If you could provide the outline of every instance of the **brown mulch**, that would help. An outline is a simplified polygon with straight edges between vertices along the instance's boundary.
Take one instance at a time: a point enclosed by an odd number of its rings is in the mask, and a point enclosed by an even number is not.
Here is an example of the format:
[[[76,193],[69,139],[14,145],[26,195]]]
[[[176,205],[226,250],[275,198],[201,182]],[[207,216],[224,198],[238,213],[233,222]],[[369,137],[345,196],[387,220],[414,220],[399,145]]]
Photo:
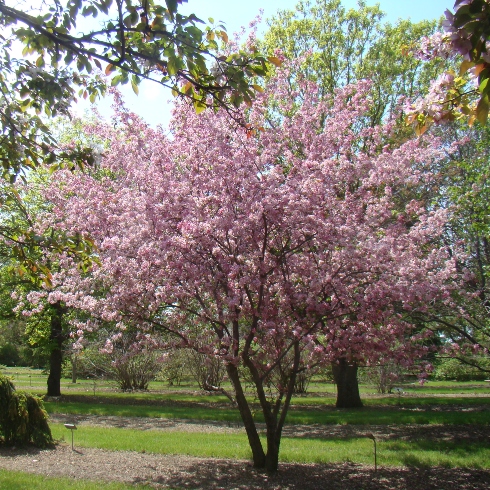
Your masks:
[[[474,469],[420,468],[411,467],[399,468],[386,468],[381,465],[376,473],[373,466],[349,463],[339,464],[297,464],[281,463],[279,471],[276,475],[271,476],[255,470],[249,461],[189,457],[180,455],[161,455],[124,451],[108,451],[91,448],[75,448],[73,452],[70,444],[61,443],[51,450],[0,448],[0,467],[5,469],[36,473],[48,476],[64,476],[76,479],[86,479],[100,481],[118,481],[131,484],[145,484],[147,488],[162,489],[190,488],[195,489],[307,490],[392,489],[429,490],[488,490],[490,486],[490,471]],[[286,426],[284,436],[295,437],[348,438],[373,433],[378,440],[398,439],[413,440],[420,438],[441,441],[489,441],[489,428],[485,426],[436,426],[408,425],[386,426]],[[236,432],[244,430],[234,425],[211,423],[199,423],[181,420],[103,416],[77,416],[51,415],[51,422],[76,422],[78,426],[108,426],[154,430],[190,432]]]
[[[399,489],[422,490],[435,489],[488,490],[490,486],[490,471],[469,469],[421,468],[381,468],[375,473],[373,467],[349,463],[341,464],[280,464],[279,472],[272,476],[256,471],[248,461],[197,458],[185,456],[167,456],[130,452],[113,452],[90,448],[72,451],[70,445],[62,444],[51,450],[0,450],[0,467],[8,469],[42,474],[48,476],[59,476],[100,481],[118,481],[131,484],[143,484],[153,489],[181,488],[204,489],[297,490]]]

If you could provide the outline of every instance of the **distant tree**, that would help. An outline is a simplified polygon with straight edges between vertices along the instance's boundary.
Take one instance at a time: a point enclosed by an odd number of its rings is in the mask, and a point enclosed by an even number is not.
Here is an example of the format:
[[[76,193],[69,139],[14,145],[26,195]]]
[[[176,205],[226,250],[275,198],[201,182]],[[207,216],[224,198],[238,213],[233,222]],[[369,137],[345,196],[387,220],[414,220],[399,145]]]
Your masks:
[[[447,123],[432,127],[430,131],[438,135],[447,149],[452,145],[456,150],[433,169],[437,175],[438,185],[430,189],[430,201],[451,210],[451,217],[446,226],[443,241],[448,250],[458,256],[458,269],[465,272],[464,290],[453,297],[452,303],[428,316],[424,316],[413,320],[422,322],[437,332],[445,352],[445,356],[455,358],[460,362],[481,370],[483,374],[490,373],[488,361],[488,351],[490,347],[490,202],[490,187],[488,183],[490,174],[489,154],[490,128],[477,122],[471,127],[464,121],[445,122]],[[464,249],[464,254],[457,253],[458,249]]]
[[[372,103],[363,123],[370,126],[378,124],[398,107],[400,97],[414,98],[425,94],[431,80],[444,70],[446,62],[440,58],[429,62],[407,55],[408,48],[422,37],[432,34],[437,30],[437,23],[426,21],[414,23],[408,20],[400,20],[394,25],[383,20],[385,15],[378,5],[368,6],[365,1],[360,0],[356,9],[346,9],[340,0],[300,1],[294,10],[282,10],[269,21],[269,28],[260,47],[269,54],[279,53],[287,59],[297,61],[290,71],[289,78],[291,89],[300,93],[298,81],[305,78],[319,84],[319,97],[330,97],[337,88],[365,79],[372,80],[370,93]]]
[[[51,272],[60,268],[59,262],[48,260],[48,254],[71,257],[78,263],[78,267],[85,268],[91,263],[93,252],[92,243],[89,237],[66,234],[55,226],[41,231],[37,224],[38,216],[49,209],[49,203],[44,200],[40,190],[47,185],[49,178],[48,173],[40,169],[31,172],[28,179],[12,184],[8,184],[0,180],[0,189],[6,188],[3,211],[0,215],[0,229],[3,233],[4,240],[0,242],[0,251],[4,251],[4,258],[2,293],[7,301],[0,311],[4,313],[4,318],[16,318],[12,308],[16,309],[17,318],[25,324],[25,341],[30,345],[43,350],[48,359],[49,370],[47,394],[51,396],[59,396],[61,392],[61,376],[64,345],[69,336],[69,330],[66,307],[60,302],[49,303],[43,298],[52,286]],[[14,292],[15,301],[11,296]]]

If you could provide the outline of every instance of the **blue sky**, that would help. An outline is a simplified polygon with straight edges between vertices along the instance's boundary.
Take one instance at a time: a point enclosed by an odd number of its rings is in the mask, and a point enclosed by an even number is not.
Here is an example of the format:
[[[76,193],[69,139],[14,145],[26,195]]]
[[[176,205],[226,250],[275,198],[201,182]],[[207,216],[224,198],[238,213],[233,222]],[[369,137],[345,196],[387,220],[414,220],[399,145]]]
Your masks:
[[[299,0],[250,0],[238,2],[234,2],[219,0],[188,0],[181,10],[186,13],[193,12],[204,20],[209,17],[226,22],[228,32],[233,32],[239,29],[241,25],[246,24],[256,16],[262,7],[264,11],[264,18],[272,17],[279,9],[294,9]],[[446,9],[452,10],[455,0],[366,0],[366,5],[374,5],[379,3],[381,8],[387,15],[387,21],[394,22],[399,18],[405,19],[409,18],[415,22],[425,19],[438,19]],[[356,8],[358,0],[342,0],[342,4],[347,8]]]
[[[294,9],[299,0],[249,0],[237,2],[218,0],[189,0],[182,8],[182,12],[188,14],[192,12],[205,21],[211,16],[215,21],[224,21],[229,34],[239,30],[241,26],[248,26],[249,22],[255,18],[261,8],[264,8],[263,21],[264,30],[266,26],[266,19],[272,17],[280,9]],[[126,104],[129,109],[141,115],[148,122],[153,125],[161,124],[165,126],[168,122],[170,113],[169,108],[172,98],[168,91],[164,91],[155,84],[142,83],[139,96],[135,96],[130,88],[124,87],[123,92]],[[367,5],[380,4],[381,10],[385,12],[387,21],[393,23],[400,19],[410,19],[415,22],[426,19],[437,19],[441,17],[446,9],[453,10],[454,0],[366,0]],[[100,113],[107,116],[110,111],[110,102],[107,98],[97,103]],[[356,8],[358,0],[342,0],[343,5],[347,8]]]

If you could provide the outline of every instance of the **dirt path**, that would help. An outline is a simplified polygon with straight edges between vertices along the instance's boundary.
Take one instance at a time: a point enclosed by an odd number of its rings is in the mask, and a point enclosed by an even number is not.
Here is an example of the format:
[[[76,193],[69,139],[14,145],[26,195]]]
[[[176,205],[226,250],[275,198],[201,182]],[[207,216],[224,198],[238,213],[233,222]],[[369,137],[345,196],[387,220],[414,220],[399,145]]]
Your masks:
[[[248,461],[194,458],[183,456],[167,456],[130,452],[112,452],[89,448],[74,452],[67,444],[58,446],[55,450],[36,451],[0,450],[0,468],[37,473],[49,476],[64,476],[76,479],[82,478],[100,481],[119,481],[131,484],[145,484],[147,488],[160,489],[190,489],[291,490],[396,490],[400,489],[421,490],[488,490],[490,486],[490,472],[481,470],[433,468],[426,469],[410,468],[379,468],[376,474],[373,467],[353,464],[281,464],[277,475],[269,476],[254,470]]]

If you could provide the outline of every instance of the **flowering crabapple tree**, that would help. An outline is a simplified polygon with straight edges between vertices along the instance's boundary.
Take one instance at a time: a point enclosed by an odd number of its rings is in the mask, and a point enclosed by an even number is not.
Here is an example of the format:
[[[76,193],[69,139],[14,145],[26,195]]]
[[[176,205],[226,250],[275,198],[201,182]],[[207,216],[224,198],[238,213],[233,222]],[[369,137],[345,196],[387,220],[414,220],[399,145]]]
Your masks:
[[[448,297],[455,274],[453,263],[436,243],[446,219],[443,211],[426,209],[414,200],[400,207],[397,190],[432,180],[426,165],[444,156],[434,139],[411,140],[393,148],[388,142],[392,126],[361,129],[358,123],[369,108],[368,81],[338,90],[333,97],[320,101],[315,85],[305,85],[303,103],[295,112],[283,77],[277,77],[247,114],[252,130],[232,128],[224,113],[196,115],[183,106],[176,106],[170,135],[152,128],[119,105],[116,124],[86,127],[111,143],[95,173],[57,173],[46,196],[54,206],[45,223],[93,237],[98,249],[98,261],[87,275],[66,261],[51,298],[85,310],[122,331],[135,325],[145,337],[157,332],[165,338],[161,348],[187,348],[224,361],[233,390],[226,393],[237,405],[252,449],[254,467],[277,471],[281,435],[298,374],[338,358],[374,361],[389,352],[406,365],[423,352],[423,333],[412,334],[411,325],[404,320],[404,312],[428,310],[434,301]],[[266,444],[261,443],[245,388],[251,386],[266,425]],[[281,106],[281,114],[295,113],[268,125],[270,101]]]

